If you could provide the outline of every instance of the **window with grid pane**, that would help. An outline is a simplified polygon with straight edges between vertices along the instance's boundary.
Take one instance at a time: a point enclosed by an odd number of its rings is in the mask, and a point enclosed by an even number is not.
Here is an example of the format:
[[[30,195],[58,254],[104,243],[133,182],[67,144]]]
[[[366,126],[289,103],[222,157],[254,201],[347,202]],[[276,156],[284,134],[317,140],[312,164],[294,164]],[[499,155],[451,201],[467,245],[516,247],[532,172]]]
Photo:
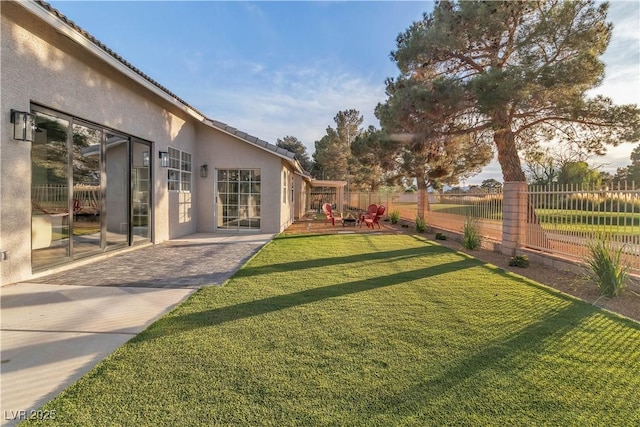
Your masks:
[[[283,181],[282,203],[285,204],[286,204],[287,192],[287,170],[283,171],[283,178],[282,183]]]
[[[218,229],[260,229],[261,221],[261,173],[259,169],[217,169],[217,200],[218,206],[216,223]]]
[[[168,190],[172,191],[176,191],[191,192],[192,165],[191,154],[171,147],[169,147],[168,150],[169,161],[168,170]]]
[[[191,154],[186,152],[182,152],[181,155],[181,190],[187,192],[191,192],[191,183],[192,169]]]

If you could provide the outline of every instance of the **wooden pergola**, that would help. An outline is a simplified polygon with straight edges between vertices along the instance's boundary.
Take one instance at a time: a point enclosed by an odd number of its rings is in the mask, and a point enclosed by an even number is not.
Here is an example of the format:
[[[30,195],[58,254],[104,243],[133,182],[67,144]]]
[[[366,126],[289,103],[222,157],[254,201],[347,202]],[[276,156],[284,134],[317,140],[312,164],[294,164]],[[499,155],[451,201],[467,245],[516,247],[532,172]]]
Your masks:
[[[319,190],[314,191],[314,189],[331,189],[331,191],[335,193],[335,205],[338,210],[343,210],[345,199],[345,188],[348,182],[344,181],[324,180],[311,180],[311,196],[310,203],[313,202],[313,194],[322,194],[326,192]]]

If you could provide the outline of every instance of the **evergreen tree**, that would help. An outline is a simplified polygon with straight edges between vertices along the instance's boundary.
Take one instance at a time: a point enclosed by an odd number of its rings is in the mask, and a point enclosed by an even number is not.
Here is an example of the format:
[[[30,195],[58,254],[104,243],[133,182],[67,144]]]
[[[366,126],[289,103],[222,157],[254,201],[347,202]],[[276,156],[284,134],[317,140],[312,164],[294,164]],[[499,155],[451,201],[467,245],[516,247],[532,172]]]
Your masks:
[[[536,145],[541,141],[572,141],[581,145],[586,151],[603,154],[607,145],[638,141],[640,137],[640,111],[636,105],[615,106],[610,99],[603,97],[587,98],[586,93],[600,84],[604,76],[604,65],[600,59],[610,41],[612,26],[606,20],[608,4],[584,1],[484,1],[437,2],[433,12],[414,24],[397,38],[397,50],[391,54],[401,73],[399,78],[387,80],[388,102],[379,109],[382,126],[388,131],[413,135],[425,140],[438,141],[437,135],[444,137],[469,135],[480,141],[491,141],[495,145],[505,181],[525,181],[518,150]]]
[[[313,167],[312,163],[308,156],[307,149],[297,137],[291,136],[286,136],[282,139],[277,138],[276,145],[279,147],[287,150],[295,154],[296,159],[300,162],[300,164],[305,171],[311,172]]]
[[[313,157],[315,164],[313,174],[316,179],[353,181],[353,172],[351,168],[353,161],[351,158],[351,144],[362,131],[361,126],[364,120],[362,115],[356,109],[351,109],[338,112],[334,119],[336,125],[335,129],[330,126],[327,127],[326,134],[320,140],[315,142],[315,150]]]
[[[583,161],[577,162],[569,162],[563,165],[558,176],[558,184],[565,185],[570,185],[576,188],[592,188],[600,185],[601,181],[601,175],[597,170],[591,169],[587,163]]]
[[[479,187],[487,190],[496,191],[501,190],[503,186],[502,183],[494,179],[484,179]]]
[[[640,144],[635,147],[630,156],[631,164],[623,168],[619,168],[613,178],[613,182],[618,185],[625,185],[625,184],[630,186],[634,184],[636,189],[640,187]]]

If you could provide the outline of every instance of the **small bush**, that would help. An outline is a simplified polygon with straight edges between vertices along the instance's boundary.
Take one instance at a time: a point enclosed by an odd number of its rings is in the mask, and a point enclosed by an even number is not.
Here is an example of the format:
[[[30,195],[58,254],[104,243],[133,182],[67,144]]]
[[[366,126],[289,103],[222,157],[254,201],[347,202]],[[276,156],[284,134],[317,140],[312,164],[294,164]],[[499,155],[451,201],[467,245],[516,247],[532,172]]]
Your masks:
[[[438,240],[447,240],[447,236],[444,234],[440,232],[438,232],[437,234],[436,232],[435,238]]]
[[[400,216],[400,212],[397,210],[395,210],[391,212],[389,216],[390,219],[392,224],[397,224],[399,220]]]
[[[420,233],[424,233],[426,230],[427,224],[425,220],[421,217],[417,216],[416,219],[416,231]]]
[[[589,244],[589,249],[590,253],[585,260],[584,268],[585,267],[587,279],[595,282],[601,295],[609,297],[614,297],[620,295],[624,289],[629,278],[629,267],[625,265],[621,262],[622,247],[615,249],[602,238],[598,238]]]
[[[525,268],[529,266],[529,261],[527,256],[525,255],[520,255],[512,257],[511,257],[509,262],[509,266],[513,266]]]
[[[481,246],[481,238],[478,226],[476,222],[473,218],[468,217],[465,223],[463,231],[463,239],[462,243],[463,247],[470,250],[474,250]]]

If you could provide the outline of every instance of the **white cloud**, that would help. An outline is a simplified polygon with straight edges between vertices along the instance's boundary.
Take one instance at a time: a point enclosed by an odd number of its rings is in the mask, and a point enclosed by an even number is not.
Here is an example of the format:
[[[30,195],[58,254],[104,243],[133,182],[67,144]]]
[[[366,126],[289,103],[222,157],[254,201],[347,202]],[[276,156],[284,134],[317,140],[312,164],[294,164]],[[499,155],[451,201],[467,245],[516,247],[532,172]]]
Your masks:
[[[383,82],[371,82],[345,72],[328,72],[325,67],[288,67],[272,71],[263,66],[262,74],[258,80],[246,79],[243,87],[211,88],[209,92],[201,95],[205,100],[199,104],[215,119],[225,122],[244,131],[271,142],[288,135],[295,136],[307,146],[310,154],[314,151],[314,142],[324,136],[327,126],[335,127],[334,117],[339,111],[353,108],[358,110],[365,118],[365,126],[378,124],[373,114],[374,107],[385,98]]]
[[[357,75],[328,60],[320,60],[313,64],[282,65],[264,64],[245,59],[228,59],[202,68],[210,70],[208,82],[187,98],[196,106],[212,118],[225,122],[243,131],[273,143],[279,138],[289,135],[295,136],[307,146],[310,156],[314,150],[314,142],[324,136],[327,126],[336,127],[333,118],[340,111],[355,107],[365,118],[364,125],[380,126],[373,113],[375,106],[386,99],[383,80],[366,74]],[[605,80],[593,93],[611,97],[617,104],[640,103],[640,20],[638,4],[632,2],[612,2],[608,19],[614,22],[614,34],[609,48],[603,59],[607,65]],[[631,143],[610,149],[606,158],[594,159],[594,164],[603,165],[602,169],[614,173],[616,169],[629,163],[629,155],[633,147]],[[502,175],[500,167],[495,159],[482,173],[467,180],[467,184],[479,184],[485,179],[492,178],[502,181]],[[252,13],[260,15],[262,10],[252,7]],[[268,30],[269,26],[266,21],[263,26]]]
[[[640,33],[638,30],[638,22],[640,21],[640,17],[639,13],[640,9],[636,1],[611,1],[609,4],[608,20],[614,23],[614,37],[621,40],[640,42]]]
[[[623,1],[615,1],[610,3],[608,18],[614,25],[611,42],[602,59],[606,63],[605,79],[600,87],[593,90],[593,94],[601,94],[609,97],[619,104],[640,104],[640,6],[637,2]]]

